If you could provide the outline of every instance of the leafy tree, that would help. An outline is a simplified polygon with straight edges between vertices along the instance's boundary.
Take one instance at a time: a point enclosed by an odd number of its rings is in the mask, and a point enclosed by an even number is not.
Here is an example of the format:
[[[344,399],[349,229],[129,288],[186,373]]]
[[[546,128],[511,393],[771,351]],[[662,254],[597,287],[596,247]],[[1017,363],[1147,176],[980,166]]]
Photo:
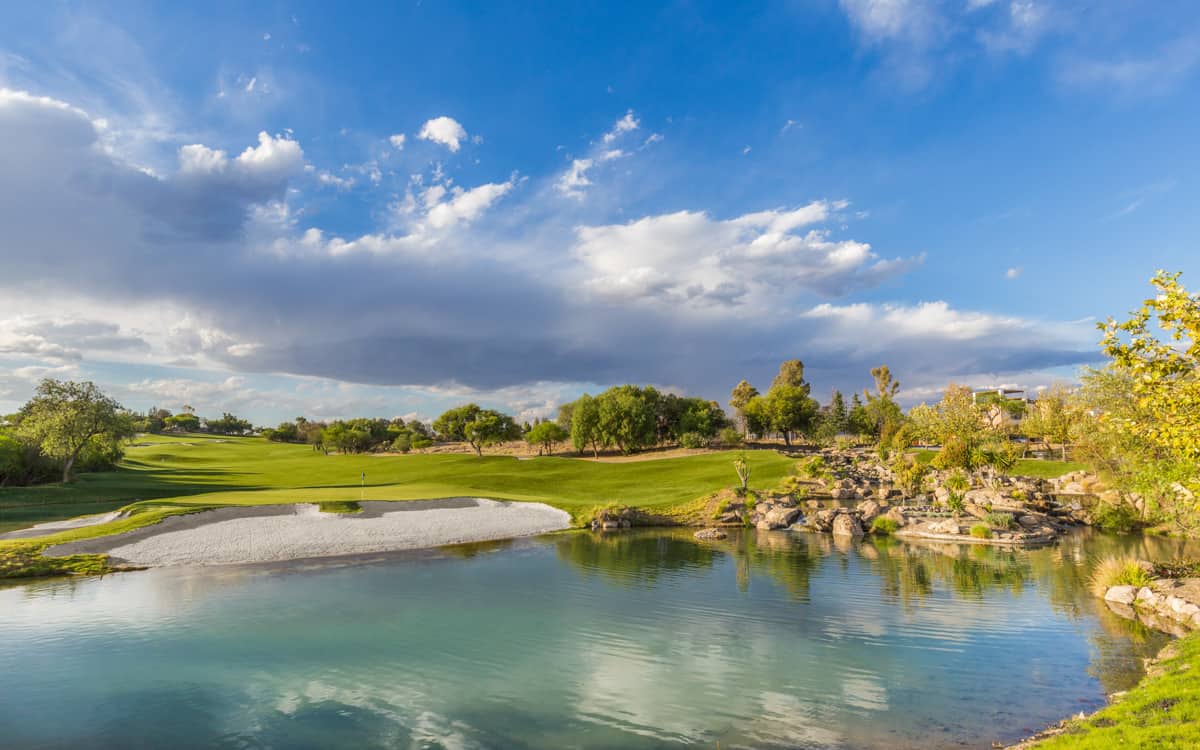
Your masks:
[[[130,420],[122,415],[120,405],[105,394],[92,382],[78,382],[44,379],[39,385],[32,400],[21,409],[16,433],[37,445],[44,454],[62,462],[62,482],[72,482],[72,470],[81,453],[92,443],[100,441],[115,443],[133,432]]]
[[[602,441],[599,425],[599,409],[596,399],[585,393],[579,399],[574,402],[571,414],[571,440],[576,451],[581,452],[590,446],[594,457],[598,457],[598,451]]]
[[[1072,389],[1062,384],[1057,384],[1043,391],[1032,405],[1026,409],[1026,413],[1021,423],[1021,432],[1034,440],[1042,440],[1048,444],[1057,443],[1061,444],[1062,460],[1067,461],[1067,449],[1076,425],[1082,416],[1073,403]]]
[[[810,395],[810,385],[803,379],[804,365],[800,360],[787,360],[781,364],[779,372],[765,398],[765,409],[771,430],[779,433],[784,437],[785,445],[790,446],[792,435],[799,433],[809,433],[815,425],[818,404]]]
[[[477,404],[470,403],[447,411],[434,421],[433,427],[437,433],[447,439],[465,441],[481,456],[484,447],[509,440],[518,439],[521,435],[520,428],[511,417],[494,410],[480,408]]]
[[[870,415],[858,394],[856,393],[852,395],[851,406],[847,416],[847,425],[850,431],[857,435],[865,435],[872,434],[875,430],[875,426]]]
[[[867,433],[879,436],[893,432],[903,419],[903,413],[894,399],[901,385],[893,377],[888,366],[882,365],[871,370],[871,374],[875,382],[876,390],[874,394],[864,389],[863,394],[867,400],[864,409],[870,428]]]
[[[745,410],[750,401],[759,395],[758,390],[744,379],[732,389],[729,404],[735,411],[742,424],[745,431],[749,432],[749,426],[745,414]]]
[[[555,422],[544,421],[532,426],[525,435],[525,439],[531,446],[536,445],[548,455],[553,455],[554,444],[566,441],[570,436],[566,430]]]
[[[244,434],[252,430],[253,426],[250,421],[239,418],[225,411],[220,419],[207,420],[206,425],[208,430],[213,433],[229,435],[239,435]]]
[[[193,432],[199,429],[200,425],[200,418],[192,412],[183,412],[166,418],[164,421],[166,428],[178,432]]]
[[[761,438],[765,436],[771,431],[772,423],[770,412],[766,398],[760,395],[756,395],[747,402],[743,408],[743,419],[747,432]]]
[[[832,396],[828,411],[828,418],[835,435],[845,430],[847,426],[849,413],[845,401],[844,397],[840,390],[834,390]]]
[[[603,443],[615,445],[624,454],[629,454],[653,444],[655,440],[657,421],[654,401],[659,394],[652,388],[641,389],[631,385],[621,385],[609,389],[596,398],[599,413],[598,428]]]

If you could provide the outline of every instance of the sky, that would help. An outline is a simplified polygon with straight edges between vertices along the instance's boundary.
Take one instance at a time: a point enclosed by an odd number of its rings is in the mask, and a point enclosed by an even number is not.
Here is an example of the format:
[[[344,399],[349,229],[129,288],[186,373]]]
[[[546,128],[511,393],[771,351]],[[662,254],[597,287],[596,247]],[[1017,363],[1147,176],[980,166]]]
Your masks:
[[[771,3],[462,3],[427,1],[387,3],[40,3],[0,7],[0,413],[16,410],[43,377],[94,380],[129,408],[193,406],[203,416],[229,411],[265,425],[296,417],[429,417],[469,400],[531,420],[582,394],[627,381],[722,401],[742,377],[764,390],[782,359],[800,358],[816,397],[867,387],[872,366],[889,364],[907,404],[935,398],[948,382],[1037,389],[1099,362],[1097,321],[1138,307],[1157,268],[1183,272],[1184,285],[1200,289],[1200,137],[1200,18],[1190,2],[1133,3],[1060,0],[820,0]]]

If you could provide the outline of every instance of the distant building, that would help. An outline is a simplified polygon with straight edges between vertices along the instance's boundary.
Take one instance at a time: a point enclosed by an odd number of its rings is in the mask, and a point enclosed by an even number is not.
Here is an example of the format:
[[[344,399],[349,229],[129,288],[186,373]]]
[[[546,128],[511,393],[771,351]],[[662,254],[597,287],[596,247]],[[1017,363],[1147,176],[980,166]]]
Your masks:
[[[1022,389],[1001,388],[978,389],[972,392],[973,403],[984,407],[984,420],[990,428],[998,430],[1015,429],[1024,417],[1028,406],[1035,401]]]

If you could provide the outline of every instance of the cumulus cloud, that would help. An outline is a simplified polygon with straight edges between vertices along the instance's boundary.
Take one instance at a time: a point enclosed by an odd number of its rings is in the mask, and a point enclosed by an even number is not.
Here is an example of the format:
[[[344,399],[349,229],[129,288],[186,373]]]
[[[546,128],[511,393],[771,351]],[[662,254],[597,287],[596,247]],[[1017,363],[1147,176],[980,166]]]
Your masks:
[[[449,116],[439,116],[425,122],[418,134],[418,138],[440,144],[446,147],[452,152],[458,152],[462,142],[468,138],[467,131],[459,122]]]
[[[401,150],[405,147],[406,138],[405,134],[394,134],[389,137],[389,141],[393,148],[397,150]]]
[[[700,306],[737,306],[750,299],[766,304],[799,288],[834,297],[854,289],[873,286],[920,263],[920,258],[883,260],[864,242],[832,239],[830,229],[814,228],[802,233],[797,230],[824,222],[848,204],[841,201],[817,201],[792,209],[775,209],[747,214],[727,220],[715,220],[705,213],[686,211],[648,217],[627,224],[578,227],[574,253],[590,273],[585,284],[601,295],[634,301],[654,300]]]

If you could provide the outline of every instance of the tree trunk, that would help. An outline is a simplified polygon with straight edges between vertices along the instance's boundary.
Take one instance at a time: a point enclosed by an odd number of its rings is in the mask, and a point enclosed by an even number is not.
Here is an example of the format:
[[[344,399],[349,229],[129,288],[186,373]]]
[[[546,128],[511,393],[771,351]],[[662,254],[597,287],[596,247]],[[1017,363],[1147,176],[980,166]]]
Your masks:
[[[474,442],[470,443],[477,453],[477,458],[482,456],[481,444],[477,446]]]
[[[782,432],[785,443],[785,447],[791,447],[790,436],[790,432],[786,430]]]
[[[67,458],[64,465],[62,482],[66,484],[71,482],[71,471],[76,458],[76,454],[73,454]]]

